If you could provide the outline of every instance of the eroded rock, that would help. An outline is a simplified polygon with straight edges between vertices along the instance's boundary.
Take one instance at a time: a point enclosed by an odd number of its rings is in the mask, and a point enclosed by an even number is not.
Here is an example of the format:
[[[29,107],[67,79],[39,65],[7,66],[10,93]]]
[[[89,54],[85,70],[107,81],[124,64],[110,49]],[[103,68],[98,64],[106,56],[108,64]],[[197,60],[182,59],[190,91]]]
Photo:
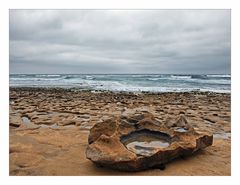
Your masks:
[[[22,124],[22,120],[20,115],[18,114],[14,114],[16,115],[11,115],[9,121],[9,125],[13,127],[18,127]]]
[[[209,133],[198,132],[188,123],[186,118],[182,114],[177,120],[169,120],[165,123],[162,123],[156,120],[152,114],[148,113],[133,115],[128,116],[124,115],[107,120],[103,122],[99,123],[92,127],[88,140],[89,145],[86,150],[86,157],[96,164],[107,167],[123,171],[138,171],[150,168],[157,168],[178,157],[188,156],[191,155],[197,151],[211,145],[213,141],[213,136]]]

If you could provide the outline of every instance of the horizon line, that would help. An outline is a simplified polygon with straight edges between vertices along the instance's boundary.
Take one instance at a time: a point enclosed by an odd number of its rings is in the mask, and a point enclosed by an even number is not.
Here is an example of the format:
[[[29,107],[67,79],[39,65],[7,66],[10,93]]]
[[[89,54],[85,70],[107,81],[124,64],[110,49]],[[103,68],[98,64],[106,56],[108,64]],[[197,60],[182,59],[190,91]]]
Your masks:
[[[231,73],[9,73],[9,75],[231,75]]]

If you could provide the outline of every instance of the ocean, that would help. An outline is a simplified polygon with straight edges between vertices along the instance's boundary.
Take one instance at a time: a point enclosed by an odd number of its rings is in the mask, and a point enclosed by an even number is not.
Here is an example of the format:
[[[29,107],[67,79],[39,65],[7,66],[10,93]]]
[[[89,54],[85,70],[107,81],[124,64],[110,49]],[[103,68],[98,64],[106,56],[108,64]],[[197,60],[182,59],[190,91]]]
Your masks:
[[[124,91],[129,92],[173,92],[179,92],[200,91],[207,92],[205,91],[224,93],[231,93],[231,75],[227,74],[224,75],[220,74],[189,75],[169,74],[10,74],[10,87],[51,87],[72,88],[94,90]]]

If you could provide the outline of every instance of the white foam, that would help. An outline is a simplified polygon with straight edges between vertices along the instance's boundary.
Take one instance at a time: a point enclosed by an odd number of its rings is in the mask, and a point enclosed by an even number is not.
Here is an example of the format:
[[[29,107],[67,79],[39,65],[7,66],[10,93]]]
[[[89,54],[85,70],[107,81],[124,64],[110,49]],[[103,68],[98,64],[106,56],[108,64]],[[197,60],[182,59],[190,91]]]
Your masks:
[[[179,80],[186,79],[191,79],[191,75],[185,75],[187,76],[183,75],[171,75],[171,78],[176,79],[181,79]]]
[[[218,78],[225,77],[229,77],[230,79],[231,75],[227,74],[223,75],[224,74],[217,74],[215,75],[205,75],[208,77],[220,77]]]
[[[10,77],[10,86],[23,86],[32,87],[36,86],[41,87],[62,87],[67,88],[74,87],[83,89],[98,90],[120,91],[135,92],[140,92],[144,91],[153,92],[178,92],[201,91],[205,92],[207,91],[223,93],[231,93],[230,87],[231,81],[227,79],[208,79],[190,78],[190,75],[144,75],[135,75],[137,77],[142,76],[139,78],[133,77],[134,75],[56,75],[37,77],[32,75],[20,76],[14,75]]]

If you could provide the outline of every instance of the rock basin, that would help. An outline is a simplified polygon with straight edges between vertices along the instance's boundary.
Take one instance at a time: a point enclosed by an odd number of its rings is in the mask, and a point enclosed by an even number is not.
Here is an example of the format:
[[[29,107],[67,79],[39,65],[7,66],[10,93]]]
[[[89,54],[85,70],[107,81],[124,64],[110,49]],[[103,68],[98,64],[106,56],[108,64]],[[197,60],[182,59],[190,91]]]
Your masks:
[[[162,123],[155,119],[153,115],[149,113],[145,113],[143,114],[126,115],[113,118],[100,123],[98,123],[91,128],[88,140],[88,145],[86,151],[86,157],[96,164],[102,166],[123,171],[136,171],[145,170],[151,168],[158,168],[176,158],[191,155],[197,151],[213,144],[213,138],[212,134],[205,132],[198,133],[187,121],[187,119],[182,115],[175,120],[170,120],[170,122]]]
[[[160,148],[165,148],[169,146],[171,142],[171,139],[169,135],[161,132],[152,131],[145,129],[143,130],[135,131],[127,135],[122,136],[120,139],[120,140],[125,146],[128,150],[134,152],[136,155],[141,156],[150,156],[157,152],[157,149]]]

